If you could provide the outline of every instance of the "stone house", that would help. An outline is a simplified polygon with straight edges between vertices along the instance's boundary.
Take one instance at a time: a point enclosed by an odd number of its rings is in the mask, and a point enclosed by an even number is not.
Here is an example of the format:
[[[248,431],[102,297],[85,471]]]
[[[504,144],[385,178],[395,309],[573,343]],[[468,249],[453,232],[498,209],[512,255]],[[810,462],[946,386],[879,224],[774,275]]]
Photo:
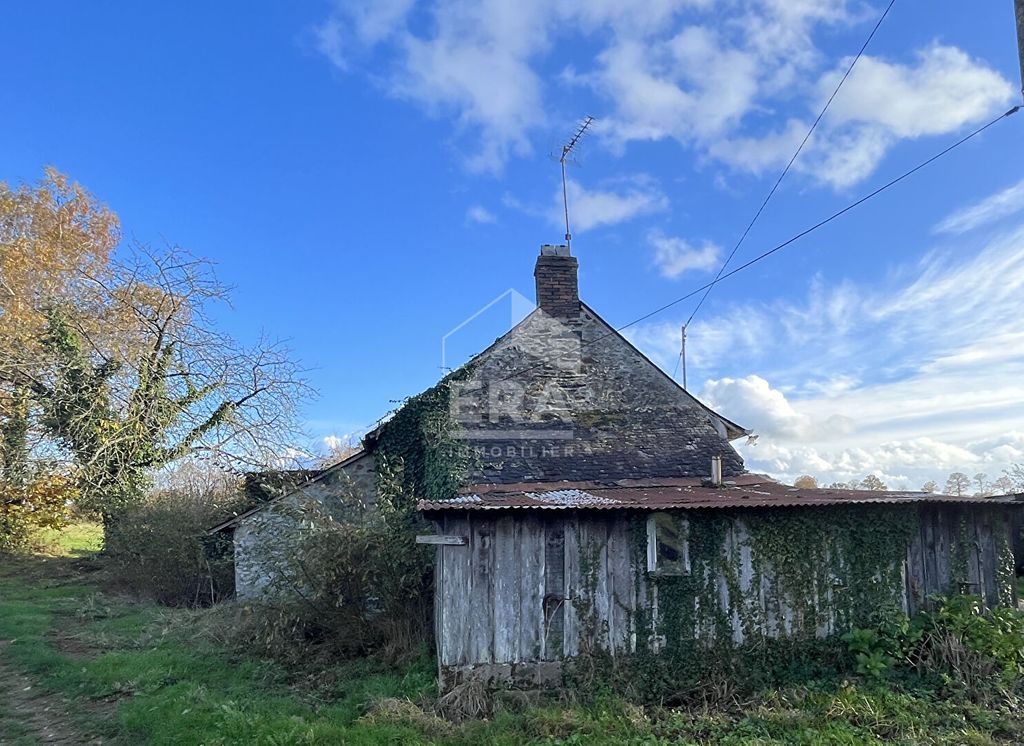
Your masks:
[[[410,401],[386,422],[365,437],[361,450],[292,492],[213,527],[212,532],[228,531],[233,533],[237,596],[257,596],[268,580],[268,553],[255,551],[271,535],[290,530],[295,521],[288,511],[312,500],[337,518],[351,520],[377,504],[378,453],[404,420],[414,419],[411,429],[425,463],[419,466],[426,472],[459,471],[452,479],[407,480],[415,497],[448,497],[461,487],[482,484],[677,477],[706,475],[713,456],[721,457],[724,476],[743,474],[743,462],[728,441],[748,434],[746,430],[702,404],[683,389],[578,298],[577,261],[564,247],[544,246],[535,266],[538,309],[435,388]],[[446,421],[448,436],[438,443],[439,433],[429,432],[440,414]],[[458,450],[457,467],[445,463]],[[418,399],[430,405],[416,412]]]
[[[432,389],[412,399],[363,440],[363,450],[282,499],[285,504],[314,500],[345,520],[374,509],[385,485],[412,500],[436,531],[418,540],[436,545],[435,622],[439,664],[445,685],[472,676],[490,681],[539,683],[559,678],[564,661],[596,647],[617,655],[649,652],[688,655],[697,647],[723,641],[736,646],[769,638],[831,635],[886,607],[915,612],[934,593],[973,592],[990,604],[1016,603],[1009,519],[1017,500],[955,498],[920,493],[795,489],[747,472],[731,442],[750,433],[691,396],[578,298],[578,264],[565,247],[543,246],[535,267],[537,310]],[[257,595],[267,577],[251,551],[270,532],[289,530],[287,522],[264,507],[216,527],[234,531],[238,595]]]

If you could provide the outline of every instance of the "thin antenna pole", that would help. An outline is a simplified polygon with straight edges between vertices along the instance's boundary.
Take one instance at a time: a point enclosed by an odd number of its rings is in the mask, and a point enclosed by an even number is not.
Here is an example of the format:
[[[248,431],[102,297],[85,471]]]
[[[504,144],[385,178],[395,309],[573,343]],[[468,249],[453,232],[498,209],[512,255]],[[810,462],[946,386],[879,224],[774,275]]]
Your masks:
[[[560,159],[563,193],[563,199],[566,227],[565,241],[567,249],[571,249],[571,236],[567,195],[567,183],[565,166],[566,160],[569,155],[577,145],[587,130],[594,120],[593,116],[587,116],[577,130],[571,139],[563,147]]]
[[[566,227],[565,238],[567,249],[571,249],[571,238],[567,197],[566,176],[565,159],[564,154],[560,160],[563,192],[563,201]]]
[[[1016,25],[1018,44],[1018,51],[1020,60],[1021,82],[1021,91],[1024,96],[1024,0],[1015,0],[1015,7]]]
[[[684,390],[687,390],[686,350],[686,326],[685,324],[681,326],[681,345],[680,358],[682,373],[682,385]]]

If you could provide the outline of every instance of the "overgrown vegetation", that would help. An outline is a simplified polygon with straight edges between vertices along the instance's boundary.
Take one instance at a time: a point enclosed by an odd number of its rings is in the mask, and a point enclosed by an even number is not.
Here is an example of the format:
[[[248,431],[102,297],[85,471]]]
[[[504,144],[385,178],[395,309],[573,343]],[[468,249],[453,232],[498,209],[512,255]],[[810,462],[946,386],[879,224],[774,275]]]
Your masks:
[[[256,535],[244,538],[252,573],[267,583],[265,596],[249,603],[254,612],[247,621],[248,634],[268,653],[285,660],[312,655],[334,658],[374,655],[389,661],[407,660],[433,647],[433,548],[415,544],[415,535],[431,530],[415,508],[417,499],[452,496],[462,485],[468,464],[451,413],[452,384],[469,373],[468,366],[406,403],[375,433],[376,503],[367,511],[361,496],[340,474],[331,485],[331,497],[322,503],[301,498],[282,501],[252,522]]]
[[[422,653],[431,643],[432,578],[425,548],[415,544],[415,535],[378,517],[359,524],[338,521],[318,504],[278,505],[261,518],[261,525],[268,528],[251,548],[251,560],[268,579],[260,598],[246,601],[249,612],[243,621],[246,634],[259,650],[279,660],[289,661],[316,658],[326,662],[370,655],[389,661],[408,660]],[[278,520],[284,522],[283,530],[275,531]]]
[[[985,609],[979,597],[960,595],[949,598],[936,598],[934,610],[923,612],[911,619],[900,613],[880,615],[875,625],[867,628],[855,628],[843,636],[858,673],[880,677],[912,670],[922,677],[938,676],[944,685],[959,687],[973,699],[983,701],[1019,694],[1024,667],[1024,613],[1015,608],[1003,607]]]
[[[97,561],[27,558],[0,568],[0,682],[23,684],[16,692],[0,691],[0,742],[35,743],[43,726],[72,743],[100,739],[113,744],[209,743],[326,744],[338,743],[551,744],[870,744],[882,742],[925,744],[1015,744],[1024,738],[1017,680],[1003,680],[977,698],[952,675],[944,677],[902,662],[879,674],[858,674],[841,646],[834,649],[842,666],[780,667],[775,686],[747,691],[709,686],[707,696],[678,706],[632,704],[607,690],[561,700],[520,692],[497,693],[488,704],[489,718],[456,723],[446,718],[434,688],[434,664],[425,656],[396,667],[372,659],[310,666],[297,661],[287,666],[254,656],[252,648],[236,635],[237,616],[230,606],[172,611],[110,595],[97,588],[105,572]],[[944,612],[936,612],[935,621],[978,643],[978,650],[1003,650],[993,632],[1005,625],[964,600],[951,599]],[[95,547],[95,537],[76,525],[68,551],[81,557]],[[987,632],[978,632],[978,619],[985,619]],[[876,627],[878,635],[901,634]]]

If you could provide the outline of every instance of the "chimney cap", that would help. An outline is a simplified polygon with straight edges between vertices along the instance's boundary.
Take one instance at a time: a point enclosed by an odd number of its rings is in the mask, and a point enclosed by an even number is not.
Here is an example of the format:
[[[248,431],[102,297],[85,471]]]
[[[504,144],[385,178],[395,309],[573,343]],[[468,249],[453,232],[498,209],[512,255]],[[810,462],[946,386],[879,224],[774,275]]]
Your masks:
[[[540,251],[540,256],[553,256],[566,257],[570,256],[569,246],[563,245],[542,244]]]

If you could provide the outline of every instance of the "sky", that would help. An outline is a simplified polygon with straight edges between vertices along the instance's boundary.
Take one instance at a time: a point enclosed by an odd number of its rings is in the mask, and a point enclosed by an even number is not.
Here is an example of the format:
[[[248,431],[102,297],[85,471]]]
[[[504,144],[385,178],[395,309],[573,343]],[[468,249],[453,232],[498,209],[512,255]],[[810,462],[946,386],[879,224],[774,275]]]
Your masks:
[[[219,279],[234,288],[232,305],[215,310],[219,323],[242,340],[281,338],[304,364],[320,396],[304,408],[309,451],[354,436],[503,333],[533,302],[533,266],[539,245],[563,239],[558,152],[584,115],[597,118],[568,174],[574,253],[579,257],[581,296],[612,325],[623,326],[711,280],[880,15],[884,3],[835,0],[589,0],[162,3],[58,2],[11,4],[0,27],[0,181],[35,181],[50,164],[79,180],[120,215],[126,235],[143,243],[180,245],[215,262]],[[715,288],[688,329],[688,387],[706,403],[758,434],[755,444],[737,443],[749,469],[788,479],[807,472],[826,482],[879,474],[890,486],[915,488],[955,470],[996,476],[1024,455],[1024,122],[1024,114],[1004,120],[923,171]],[[880,186],[1021,101],[1011,0],[975,3],[898,0],[733,262],[739,265]],[[677,365],[679,328],[695,307],[692,299],[627,328],[629,338],[670,373]]]

